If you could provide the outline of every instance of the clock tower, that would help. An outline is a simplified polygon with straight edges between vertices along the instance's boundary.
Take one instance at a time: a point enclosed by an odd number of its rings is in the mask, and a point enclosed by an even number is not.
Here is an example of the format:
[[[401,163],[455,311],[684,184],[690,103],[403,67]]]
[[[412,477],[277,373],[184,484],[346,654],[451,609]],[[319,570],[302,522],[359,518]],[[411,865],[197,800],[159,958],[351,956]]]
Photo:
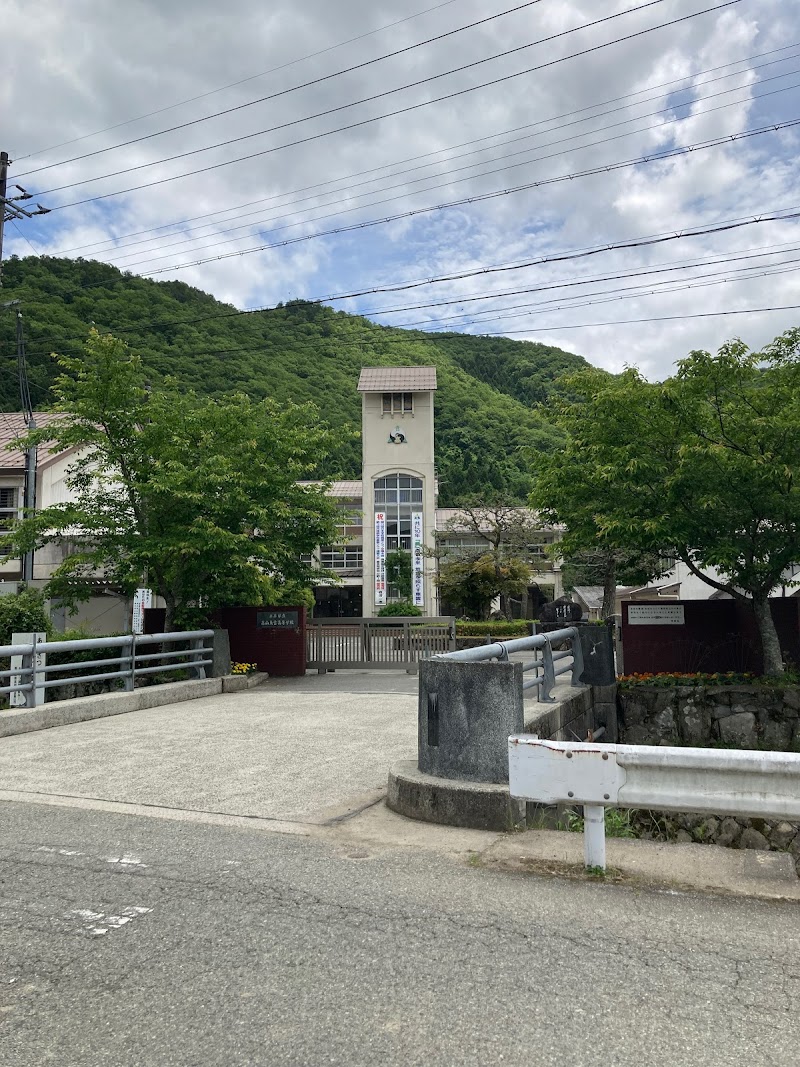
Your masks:
[[[411,555],[412,588],[410,600],[426,615],[436,615],[436,596],[433,561],[425,556],[424,548],[433,548],[437,489],[434,460],[434,393],[437,387],[436,367],[381,367],[362,369],[358,389],[362,396],[363,558],[363,616],[374,617],[386,603],[402,598],[386,566],[386,556],[396,551],[407,552]]]

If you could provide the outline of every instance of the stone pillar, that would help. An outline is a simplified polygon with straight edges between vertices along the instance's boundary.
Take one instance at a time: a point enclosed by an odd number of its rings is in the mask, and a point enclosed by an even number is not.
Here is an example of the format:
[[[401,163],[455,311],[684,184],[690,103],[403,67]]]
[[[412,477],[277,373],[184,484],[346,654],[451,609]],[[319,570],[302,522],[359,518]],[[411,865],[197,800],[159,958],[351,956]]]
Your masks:
[[[428,660],[419,664],[418,745],[420,771],[439,777],[493,783],[508,783],[508,736],[524,731],[522,663],[461,662]]]
[[[229,675],[231,671],[231,661],[229,635],[227,629],[214,629],[212,663],[208,671],[208,677],[221,677]]]

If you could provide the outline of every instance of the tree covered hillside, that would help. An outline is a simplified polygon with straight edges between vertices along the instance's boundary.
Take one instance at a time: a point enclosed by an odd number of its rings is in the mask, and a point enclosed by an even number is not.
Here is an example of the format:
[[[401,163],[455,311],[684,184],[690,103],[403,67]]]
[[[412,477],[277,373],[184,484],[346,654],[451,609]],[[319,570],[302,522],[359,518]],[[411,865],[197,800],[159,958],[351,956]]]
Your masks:
[[[33,406],[45,409],[51,401],[50,389],[56,370],[50,353],[79,354],[92,325],[123,338],[140,356],[154,380],[170,375],[199,393],[215,396],[240,390],[256,398],[315,402],[330,425],[360,427],[360,398],[356,390],[360,367],[374,365],[437,365],[439,388],[436,398],[437,461],[442,505],[451,505],[476,492],[499,491],[510,499],[524,500],[529,489],[530,449],[549,451],[558,441],[530,405],[547,400],[559,375],[587,366],[582,358],[545,345],[453,333],[433,335],[377,325],[364,318],[298,300],[265,312],[245,314],[182,282],[158,282],[123,274],[114,267],[94,261],[31,257],[6,261],[3,272],[3,301],[21,300]],[[18,410],[14,309],[0,309],[0,410]],[[354,435],[320,474],[351,477],[360,472],[360,440]]]

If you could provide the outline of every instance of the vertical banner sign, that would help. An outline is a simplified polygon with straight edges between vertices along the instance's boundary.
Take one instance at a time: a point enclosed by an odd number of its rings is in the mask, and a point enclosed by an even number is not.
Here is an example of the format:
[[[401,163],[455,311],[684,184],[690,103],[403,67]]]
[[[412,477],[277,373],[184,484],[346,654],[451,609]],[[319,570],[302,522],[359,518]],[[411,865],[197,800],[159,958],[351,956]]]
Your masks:
[[[423,561],[423,516],[421,512],[414,512],[412,516],[412,557],[413,575],[412,579],[413,587],[413,605],[420,608],[424,606]]]
[[[152,607],[152,590],[145,588],[138,588],[134,594],[132,616],[132,633],[141,635],[144,631],[144,609]]]
[[[386,517],[384,512],[376,512],[375,517],[375,602],[376,606],[382,606],[386,604]]]

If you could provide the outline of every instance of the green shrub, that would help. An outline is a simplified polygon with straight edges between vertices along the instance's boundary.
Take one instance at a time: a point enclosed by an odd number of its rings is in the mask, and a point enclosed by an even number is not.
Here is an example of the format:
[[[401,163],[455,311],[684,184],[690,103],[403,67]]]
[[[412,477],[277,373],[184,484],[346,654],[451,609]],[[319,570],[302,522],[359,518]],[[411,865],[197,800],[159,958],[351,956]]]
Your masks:
[[[19,593],[0,596],[0,645],[10,645],[13,633],[40,632],[51,633],[51,625],[45,606],[44,597],[40,591],[24,587]]]
[[[418,607],[407,601],[401,601],[388,604],[382,607],[378,612],[378,617],[409,617],[407,616],[419,617],[424,614]]]
[[[482,637],[486,636],[500,638],[525,637],[530,635],[530,622],[523,620],[476,622],[456,621],[456,637]]]

